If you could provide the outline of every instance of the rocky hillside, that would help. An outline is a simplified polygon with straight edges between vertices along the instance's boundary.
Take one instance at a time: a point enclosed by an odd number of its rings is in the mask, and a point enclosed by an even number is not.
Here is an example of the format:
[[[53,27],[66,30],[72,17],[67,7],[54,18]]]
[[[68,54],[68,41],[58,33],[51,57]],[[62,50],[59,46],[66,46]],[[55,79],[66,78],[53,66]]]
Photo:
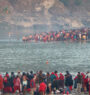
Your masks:
[[[35,32],[48,31],[54,30],[57,31],[64,28],[65,29],[73,28],[88,27],[90,26],[90,0],[0,0],[0,30],[1,34],[7,37],[7,36],[9,32],[9,36],[10,35],[14,34],[15,37],[19,37],[23,35],[28,34],[31,32]],[[2,35],[1,37],[3,37]]]

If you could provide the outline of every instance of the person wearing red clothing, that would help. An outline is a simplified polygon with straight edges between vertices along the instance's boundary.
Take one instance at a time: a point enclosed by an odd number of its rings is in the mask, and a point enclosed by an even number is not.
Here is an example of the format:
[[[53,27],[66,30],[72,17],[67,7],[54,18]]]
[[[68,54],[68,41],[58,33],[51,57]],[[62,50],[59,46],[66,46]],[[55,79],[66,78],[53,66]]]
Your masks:
[[[4,77],[3,81],[4,87],[3,92],[6,93],[12,92],[12,90],[10,86],[9,75],[7,71],[6,74]]]
[[[18,76],[14,79],[13,83],[14,81],[14,93],[17,91],[19,91],[20,94],[20,84],[21,82],[19,76]]]
[[[84,92],[86,93],[88,91],[87,86],[88,82],[88,78],[86,77],[84,80]]]
[[[0,76],[0,91],[4,90],[3,89],[3,78],[1,74]]]
[[[55,73],[56,79],[56,80],[60,80],[59,79],[57,72],[58,71],[53,72]]]
[[[60,77],[59,78],[60,80],[64,80],[64,77],[62,73],[60,73]]]
[[[62,73],[60,73],[59,82],[60,88],[64,88],[64,77]]]
[[[34,91],[36,90],[36,86],[35,81],[33,76],[31,80],[30,81],[30,82],[31,94],[34,95]]]
[[[39,89],[40,95],[45,95],[46,89],[46,85],[43,81],[41,84],[40,82],[40,86]]]
[[[85,84],[86,80],[86,75],[83,73],[81,73],[82,77],[82,87],[84,92],[86,92],[86,82]]]
[[[90,78],[88,78],[89,88],[89,95],[90,95]]]
[[[74,81],[74,86],[75,90],[77,87],[77,78],[79,77],[75,76]]]

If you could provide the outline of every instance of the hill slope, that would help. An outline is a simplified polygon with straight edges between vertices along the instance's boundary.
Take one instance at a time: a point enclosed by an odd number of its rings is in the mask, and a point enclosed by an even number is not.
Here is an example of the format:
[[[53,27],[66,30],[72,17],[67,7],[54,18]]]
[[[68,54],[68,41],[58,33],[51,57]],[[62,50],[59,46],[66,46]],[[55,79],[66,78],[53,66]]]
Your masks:
[[[17,36],[17,35],[20,36],[25,34],[29,34],[31,32],[40,31],[44,31],[59,30],[64,28],[66,29],[73,28],[88,27],[90,26],[90,0],[66,0],[68,1],[64,0],[0,0],[0,32],[3,31],[5,32],[1,33],[2,35],[7,36],[8,34],[8,32],[13,32],[13,34]]]

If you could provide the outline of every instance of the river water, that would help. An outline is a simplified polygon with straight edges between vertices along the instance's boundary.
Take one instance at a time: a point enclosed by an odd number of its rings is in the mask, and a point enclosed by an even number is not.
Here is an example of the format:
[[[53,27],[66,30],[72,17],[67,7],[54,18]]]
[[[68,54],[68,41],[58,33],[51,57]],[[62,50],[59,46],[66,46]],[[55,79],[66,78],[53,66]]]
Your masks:
[[[44,42],[32,43],[17,42],[13,42],[7,41],[9,42],[0,41],[0,72],[4,72],[8,71],[9,72],[13,71],[17,72],[18,70],[23,71],[31,71],[31,70],[35,71],[35,72],[39,70],[43,70],[45,72],[49,71],[50,72],[57,70],[59,71],[57,72],[66,72],[64,71],[69,70],[71,72],[75,73],[79,71],[85,72],[89,70],[90,70],[90,42],[69,42],[71,41],[66,42],[62,41],[56,42],[52,42],[42,43]],[[46,62],[48,59],[48,64],[46,64]]]

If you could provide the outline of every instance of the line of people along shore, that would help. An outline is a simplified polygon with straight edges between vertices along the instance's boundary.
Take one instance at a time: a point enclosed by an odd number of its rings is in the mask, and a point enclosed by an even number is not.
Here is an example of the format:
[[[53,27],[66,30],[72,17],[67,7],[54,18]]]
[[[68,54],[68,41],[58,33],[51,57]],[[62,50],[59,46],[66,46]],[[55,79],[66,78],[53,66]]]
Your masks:
[[[88,34],[89,29],[85,29],[87,28],[83,29],[77,29],[69,30],[67,31],[68,30],[55,31],[57,32],[53,31],[50,32],[46,33],[48,32],[44,32],[38,33],[38,32],[34,34],[30,34],[29,36],[23,36],[22,39],[25,43],[25,41],[28,42],[26,41],[33,42],[31,41],[39,42],[37,41],[47,42],[56,41],[69,40],[77,41],[84,40],[88,40],[88,36],[89,36]]]
[[[51,73],[47,72],[45,75],[41,69],[39,72],[35,73],[32,72],[34,71],[30,71],[30,73],[26,73],[26,72],[21,73],[20,71],[16,74],[13,72],[12,71],[10,76],[7,71],[3,77],[0,73],[0,93],[17,93],[21,95],[26,95],[26,93],[31,93],[31,95],[43,95],[47,94],[51,95],[52,93],[55,94],[67,94],[72,93],[72,89],[73,90],[77,92],[77,94],[82,92],[87,93],[89,93],[90,91],[89,86],[90,88],[90,74],[89,72],[85,73],[80,73],[79,71],[75,77],[74,77],[68,72],[70,71],[66,71],[66,74],[65,75],[61,73],[59,75],[57,71]]]

